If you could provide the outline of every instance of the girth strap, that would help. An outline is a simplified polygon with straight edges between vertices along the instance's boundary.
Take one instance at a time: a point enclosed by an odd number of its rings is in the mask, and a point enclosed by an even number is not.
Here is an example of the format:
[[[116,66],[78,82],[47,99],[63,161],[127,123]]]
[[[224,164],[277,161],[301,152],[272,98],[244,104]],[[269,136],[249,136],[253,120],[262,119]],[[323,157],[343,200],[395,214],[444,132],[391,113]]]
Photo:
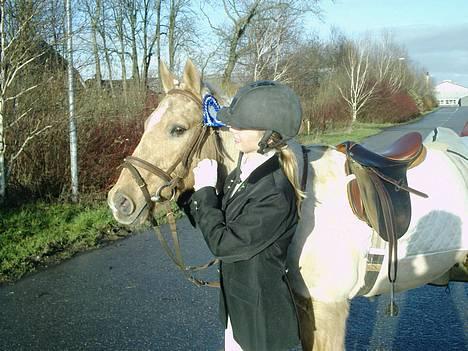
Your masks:
[[[303,169],[301,183],[301,191],[305,192],[306,190],[308,174],[308,152],[307,148],[303,145],[301,145],[301,149],[303,154]]]

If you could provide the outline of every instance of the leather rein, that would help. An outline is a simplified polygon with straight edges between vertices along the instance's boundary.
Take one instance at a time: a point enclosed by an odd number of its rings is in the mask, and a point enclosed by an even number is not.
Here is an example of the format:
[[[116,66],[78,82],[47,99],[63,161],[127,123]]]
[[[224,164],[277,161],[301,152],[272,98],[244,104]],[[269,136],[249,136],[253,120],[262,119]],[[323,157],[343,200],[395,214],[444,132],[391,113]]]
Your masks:
[[[219,287],[219,282],[211,282],[202,280],[192,276],[191,273],[205,269],[217,263],[219,260],[215,259],[203,265],[197,266],[186,266],[182,256],[175,218],[170,202],[175,197],[178,187],[183,179],[189,174],[190,168],[193,158],[196,154],[200,155],[201,149],[209,137],[215,137],[216,160],[222,160],[224,156],[219,135],[217,129],[205,126],[201,123],[197,125],[192,138],[180,155],[170,167],[165,171],[158,167],[140,158],[133,156],[125,157],[122,167],[127,168],[143,194],[150,214],[152,214],[156,203],[160,204],[164,206],[171,233],[173,250],[171,250],[170,245],[162,233],[159,225],[154,215],[150,215],[149,219],[156,236],[167,255],[184,274],[188,280],[198,286]],[[147,183],[140,173],[139,168],[148,171],[166,182],[157,189],[154,195],[150,194]],[[201,99],[194,94],[188,91],[180,89],[171,89],[166,95],[182,95],[187,97],[198,105],[201,109],[202,103]],[[167,189],[171,194],[170,198],[165,198],[161,193]],[[178,168],[182,168],[180,172],[175,173]]]

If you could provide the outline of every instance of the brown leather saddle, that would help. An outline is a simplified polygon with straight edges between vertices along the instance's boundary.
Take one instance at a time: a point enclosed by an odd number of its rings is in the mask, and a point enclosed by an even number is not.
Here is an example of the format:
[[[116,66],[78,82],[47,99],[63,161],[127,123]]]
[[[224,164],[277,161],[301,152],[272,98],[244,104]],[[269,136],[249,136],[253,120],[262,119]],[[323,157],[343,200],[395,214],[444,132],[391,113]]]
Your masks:
[[[411,204],[409,192],[426,197],[426,195],[408,187],[406,174],[408,169],[415,166],[423,161],[425,156],[425,149],[422,143],[421,133],[412,132],[403,136],[393,143],[383,153],[376,153],[355,142],[347,141],[338,145],[337,149],[345,154],[347,158],[346,167],[347,174],[353,174],[357,177],[348,184],[348,198],[352,209],[356,216],[367,223],[386,241],[398,240],[407,231],[411,218]]]

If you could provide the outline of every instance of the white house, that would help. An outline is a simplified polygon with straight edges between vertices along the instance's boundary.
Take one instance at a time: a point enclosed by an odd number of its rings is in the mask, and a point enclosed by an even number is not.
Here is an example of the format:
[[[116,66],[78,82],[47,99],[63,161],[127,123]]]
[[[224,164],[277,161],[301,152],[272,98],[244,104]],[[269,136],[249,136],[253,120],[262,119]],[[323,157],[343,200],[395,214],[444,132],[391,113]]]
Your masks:
[[[438,102],[440,106],[451,106],[458,105],[462,98],[468,96],[468,88],[455,83],[449,80],[447,80],[435,86],[436,95]]]

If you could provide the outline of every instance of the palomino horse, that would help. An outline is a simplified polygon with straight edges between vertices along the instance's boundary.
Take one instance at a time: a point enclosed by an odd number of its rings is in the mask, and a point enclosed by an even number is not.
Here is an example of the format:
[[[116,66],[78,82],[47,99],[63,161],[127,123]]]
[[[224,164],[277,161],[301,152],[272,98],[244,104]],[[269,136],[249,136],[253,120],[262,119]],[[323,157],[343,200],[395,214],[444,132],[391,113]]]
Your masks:
[[[290,248],[290,274],[297,302],[301,323],[303,350],[340,350],[344,348],[345,329],[350,299],[358,295],[371,296],[389,292],[391,286],[387,280],[388,243],[381,240],[366,223],[356,217],[348,202],[347,187],[354,175],[346,175],[345,167],[346,156],[333,147],[311,145],[308,149],[309,160],[308,165],[307,198],[303,204],[300,224]],[[182,83],[178,84],[165,65],[161,64],[161,78],[166,95],[146,122],[144,134],[132,157],[128,158],[117,182],[108,194],[108,202],[116,219],[122,224],[132,224],[144,221],[153,211],[152,201],[162,201],[179,196],[193,187],[193,167],[203,158],[218,159],[220,167],[221,178],[234,169],[238,154],[230,134],[222,129],[201,127],[201,99],[208,90],[202,84],[198,71],[189,60],[185,67]],[[408,184],[427,194],[428,199],[410,195],[412,215],[408,230],[398,241],[398,274],[395,286],[396,292],[414,288],[433,281],[448,272],[453,265],[464,260],[468,251],[468,199],[466,147],[446,130],[442,130],[458,152],[449,155],[446,143],[427,141],[425,161],[407,171]],[[300,146],[293,141],[290,145],[298,154],[298,161],[302,160]],[[369,270],[374,272],[372,279],[366,274]]]

